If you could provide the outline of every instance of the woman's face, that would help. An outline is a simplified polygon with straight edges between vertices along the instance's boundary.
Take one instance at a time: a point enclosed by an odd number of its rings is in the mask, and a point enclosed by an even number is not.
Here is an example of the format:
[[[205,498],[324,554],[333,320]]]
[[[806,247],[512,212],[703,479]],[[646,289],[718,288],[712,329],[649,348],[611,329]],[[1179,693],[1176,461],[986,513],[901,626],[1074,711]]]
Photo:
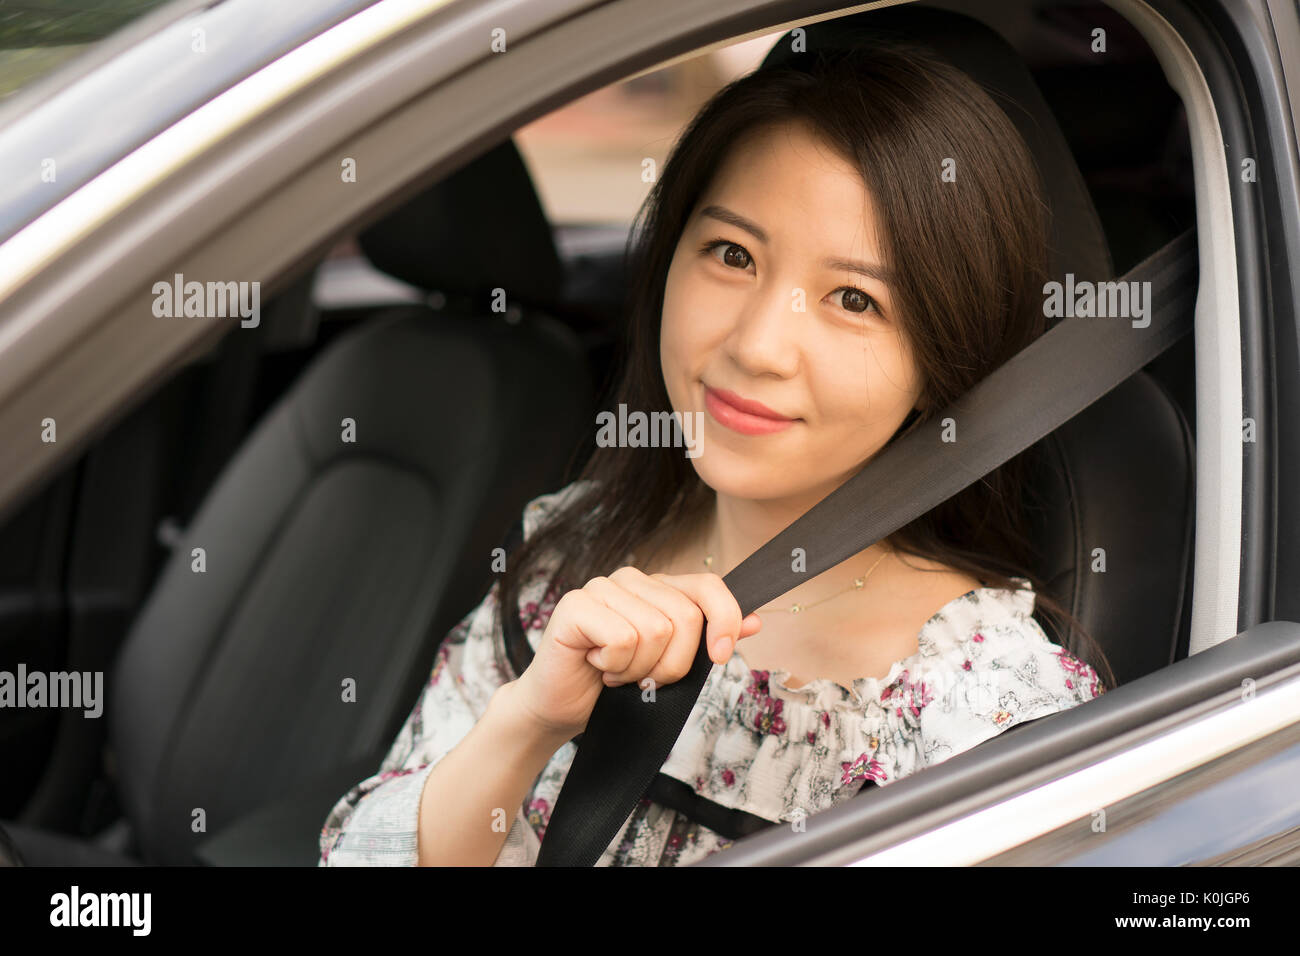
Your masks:
[[[815,139],[804,123],[754,132],[738,141],[691,215],[674,253],[666,279],[660,346],[662,370],[673,410],[703,423],[695,437],[701,454],[691,458],[703,482],[720,493],[754,500],[795,496],[819,500],[854,474],[888,440],[918,401],[923,384],[900,324],[883,264],[873,201],[854,168]],[[755,418],[718,401],[712,389],[763,405],[787,423]]]

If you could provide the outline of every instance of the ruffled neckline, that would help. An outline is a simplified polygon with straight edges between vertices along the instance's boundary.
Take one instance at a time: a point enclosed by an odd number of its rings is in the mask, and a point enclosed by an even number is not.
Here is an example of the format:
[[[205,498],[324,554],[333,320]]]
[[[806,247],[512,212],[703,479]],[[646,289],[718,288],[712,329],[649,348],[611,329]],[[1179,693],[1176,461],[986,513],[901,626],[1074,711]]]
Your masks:
[[[977,602],[984,594],[1002,603],[1012,605],[1016,612],[1027,616],[1033,612],[1035,596],[1028,578],[1012,577],[1021,589],[1013,590],[985,586],[971,589],[947,602],[922,625],[918,633],[918,651],[892,663],[885,677],[866,677],[854,679],[850,688],[831,678],[815,678],[797,687],[789,686],[791,675],[787,670],[774,668],[750,668],[737,650],[723,666],[726,677],[736,680],[746,681],[756,678],[766,683],[772,696],[843,711],[848,710],[860,712],[871,702],[879,702],[881,689],[895,684],[901,676],[919,662],[936,654],[938,644],[946,636],[960,640],[968,635],[949,634],[943,627],[957,608]]]
[[[680,738],[660,771],[725,807],[743,810],[769,820],[790,820],[802,812],[814,812],[853,795],[866,779],[884,786],[918,769],[926,761],[919,735],[923,711],[944,691],[942,673],[962,674],[971,668],[966,643],[973,640],[986,649],[1001,648],[1042,632],[1015,622],[1033,610],[1034,595],[1026,578],[1014,578],[1020,589],[975,588],[945,604],[920,627],[917,652],[893,663],[885,678],[858,678],[850,688],[823,677],[793,689],[787,672],[749,668],[737,653],[713,668]]]

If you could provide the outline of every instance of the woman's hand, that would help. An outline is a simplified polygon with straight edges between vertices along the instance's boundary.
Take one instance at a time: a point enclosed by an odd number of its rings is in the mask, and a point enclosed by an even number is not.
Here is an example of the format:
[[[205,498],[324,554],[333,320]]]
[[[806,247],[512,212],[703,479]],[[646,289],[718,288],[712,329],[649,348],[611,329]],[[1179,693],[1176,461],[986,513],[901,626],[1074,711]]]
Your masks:
[[[757,613],[742,619],[739,604],[717,573],[647,575],[633,567],[622,567],[608,576],[593,577],[584,587],[566,592],[555,605],[534,658],[516,683],[516,701],[542,728],[571,737],[583,732],[602,688],[650,678],[656,687],[672,683],[688,675],[695,658],[704,621],[708,621],[707,643],[710,659],[720,664],[727,662],[738,640],[755,634],[762,625]]]

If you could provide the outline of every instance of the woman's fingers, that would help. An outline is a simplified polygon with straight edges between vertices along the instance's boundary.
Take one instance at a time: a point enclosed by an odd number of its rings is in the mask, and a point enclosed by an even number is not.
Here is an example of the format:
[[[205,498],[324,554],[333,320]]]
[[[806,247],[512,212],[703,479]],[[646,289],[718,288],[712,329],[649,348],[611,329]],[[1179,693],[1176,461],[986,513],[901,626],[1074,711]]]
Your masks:
[[[719,575],[712,573],[676,575],[657,574],[652,577],[680,590],[700,609],[709,624],[705,637],[710,658],[716,663],[725,663],[734,649],[736,642],[744,636],[750,636],[757,628],[747,631],[743,627],[741,611],[738,602]]]
[[[552,614],[552,620],[564,620],[568,626],[556,629],[554,640],[558,643],[585,652],[586,660],[593,666],[603,670],[612,667],[622,669],[633,658],[638,638],[638,632],[625,617],[594,598],[584,589],[573,589],[561,597]]]
[[[684,677],[693,664],[704,622],[703,611],[681,590],[631,567],[624,567],[612,574],[610,578],[658,609],[672,623],[669,639],[658,646],[656,654],[637,659],[636,664],[623,673],[606,675],[605,684],[614,686],[631,681],[641,684],[647,676],[657,685],[671,683]]]
[[[668,646],[674,632],[674,622],[654,603],[658,595],[641,581],[648,581],[643,573],[633,568],[625,567],[617,570],[608,577],[593,578],[584,588],[595,599],[619,614],[635,628],[637,635],[636,646],[630,660],[618,667],[602,666],[607,684],[619,683],[639,678],[650,671]]]
[[[574,595],[573,621],[577,629],[590,645],[585,660],[604,673],[603,680],[609,687],[650,677],[658,685],[682,679],[692,668],[706,619],[709,625],[704,636],[709,657],[721,665],[728,660],[738,640],[758,632],[762,622],[755,613],[742,619],[738,603],[719,575],[709,573],[678,575],[657,574],[647,575],[633,567],[622,567],[607,577],[594,578]]]

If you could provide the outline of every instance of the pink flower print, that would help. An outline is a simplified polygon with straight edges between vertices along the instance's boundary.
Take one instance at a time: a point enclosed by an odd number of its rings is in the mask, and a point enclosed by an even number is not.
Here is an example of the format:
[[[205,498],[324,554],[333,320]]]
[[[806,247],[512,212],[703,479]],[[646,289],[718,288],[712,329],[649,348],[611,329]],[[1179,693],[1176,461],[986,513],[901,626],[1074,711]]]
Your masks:
[[[1004,724],[1012,716],[1007,710],[998,710],[993,716],[993,721],[999,725]]]
[[[761,700],[769,697],[769,681],[770,673],[766,670],[761,670],[751,669],[751,682],[745,692]]]
[[[893,701],[897,703],[895,710],[896,716],[903,717],[905,708],[913,718],[919,717],[922,708],[933,700],[933,691],[924,682],[914,683],[909,679],[909,671],[905,669],[895,681],[882,690],[880,698],[882,703]]]
[[[984,638],[982,634],[977,632],[973,635],[972,640],[976,642],[983,642]]]
[[[524,607],[519,619],[526,632],[535,629],[540,629],[544,626],[541,622],[541,617],[538,602],[530,601],[524,605]]]
[[[386,781],[398,777],[409,775],[419,769],[422,769],[428,765],[423,763],[420,767],[415,768],[401,769],[382,772],[380,775],[380,781]]]
[[[1067,673],[1076,675],[1089,682],[1089,693],[1094,698],[1098,696],[1099,679],[1094,669],[1089,665],[1076,657],[1062,647],[1054,651],[1062,667]],[[1065,681],[1067,687],[1074,690],[1074,683],[1067,677]]]
[[[963,670],[970,671],[972,666],[970,659],[965,659],[962,665]]]
[[[544,838],[546,827],[549,821],[550,809],[548,801],[542,798],[536,798],[527,805],[527,818],[529,823],[538,834],[539,840]]]
[[[440,677],[449,658],[450,652],[450,648],[445,642],[439,649],[436,658],[434,667],[428,685],[433,686],[437,684]]]
[[[911,701],[908,706],[913,716],[919,716],[922,708],[932,701],[934,697],[932,689],[923,682],[908,688],[911,695]]]
[[[542,597],[540,602],[530,601],[526,603],[520,616],[521,623],[526,631],[535,629],[544,630],[556,605],[566,589],[563,581],[549,587]]]
[[[1063,648],[1059,648],[1054,651],[1063,669],[1070,673],[1083,675],[1090,669],[1087,665]]]
[[[778,735],[784,733],[786,729],[786,725],[782,715],[784,700],[768,697],[761,701],[761,709],[755,718],[755,726],[760,732]]]
[[[831,722],[830,714],[826,710],[819,713],[819,721],[824,728],[829,729]],[[814,744],[816,741],[816,729],[807,732],[806,739],[809,744]]]
[[[847,785],[858,779],[871,779],[878,782],[888,780],[887,775],[878,761],[867,753],[863,753],[854,762],[841,762],[842,771],[841,784]]]
[[[725,785],[728,787],[732,787],[735,782],[735,774],[729,767],[723,770],[721,775]]]

